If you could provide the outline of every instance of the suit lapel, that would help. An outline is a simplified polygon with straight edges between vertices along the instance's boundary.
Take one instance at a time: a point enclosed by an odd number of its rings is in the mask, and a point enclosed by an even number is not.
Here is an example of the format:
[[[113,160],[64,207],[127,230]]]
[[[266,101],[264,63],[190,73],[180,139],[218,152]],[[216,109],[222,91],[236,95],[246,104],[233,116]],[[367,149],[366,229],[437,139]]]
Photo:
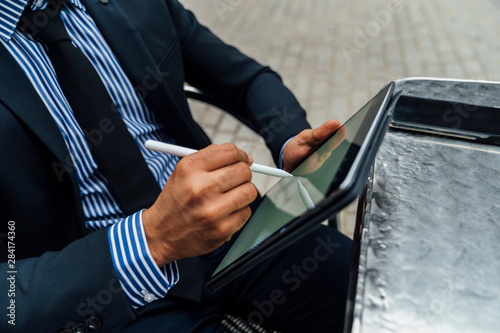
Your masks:
[[[41,140],[54,155],[61,164],[66,166],[69,152],[58,127],[50,113],[27,77],[16,61],[2,44],[0,46],[0,71],[4,79],[0,80],[0,103],[2,103],[13,113]],[[80,219],[80,226],[85,233],[85,229],[83,215],[83,210],[81,206],[79,187],[76,175],[72,170],[68,170],[67,174],[69,175],[78,212],[77,213]]]
[[[60,161],[64,164],[68,152],[66,146],[58,128],[54,120],[27,77],[15,60],[5,48],[3,45],[0,45],[0,71],[5,79],[0,80],[0,101],[12,111],[23,122],[31,129],[56,157]]]

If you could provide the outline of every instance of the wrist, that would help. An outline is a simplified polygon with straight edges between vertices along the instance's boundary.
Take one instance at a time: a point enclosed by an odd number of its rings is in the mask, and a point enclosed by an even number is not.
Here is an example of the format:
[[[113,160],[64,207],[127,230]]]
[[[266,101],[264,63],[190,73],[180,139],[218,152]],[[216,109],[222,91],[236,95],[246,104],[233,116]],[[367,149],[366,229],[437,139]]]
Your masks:
[[[291,137],[285,141],[285,142],[282,146],[279,157],[279,161],[278,166],[279,168],[284,170],[284,163],[283,156],[285,149],[286,145],[296,136],[293,136]]]
[[[160,267],[171,262],[175,261],[175,259],[169,257],[169,256],[165,254],[171,252],[169,251],[164,238],[159,230],[158,230],[153,226],[158,225],[154,222],[160,220],[158,215],[153,208],[143,210],[142,217],[143,226],[147,244],[152,257],[157,265]]]

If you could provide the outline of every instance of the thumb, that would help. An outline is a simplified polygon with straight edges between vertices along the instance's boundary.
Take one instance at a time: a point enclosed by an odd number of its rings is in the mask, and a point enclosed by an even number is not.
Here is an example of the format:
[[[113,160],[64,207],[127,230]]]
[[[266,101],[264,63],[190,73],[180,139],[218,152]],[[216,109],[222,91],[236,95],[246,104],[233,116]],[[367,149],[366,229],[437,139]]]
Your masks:
[[[341,127],[341,125],[339,121],[335,119],[331,119],[324,123],[320,126],[312,130],[309,144],[314,145],[316,145],[324,141],[329,137],[336,131]]]

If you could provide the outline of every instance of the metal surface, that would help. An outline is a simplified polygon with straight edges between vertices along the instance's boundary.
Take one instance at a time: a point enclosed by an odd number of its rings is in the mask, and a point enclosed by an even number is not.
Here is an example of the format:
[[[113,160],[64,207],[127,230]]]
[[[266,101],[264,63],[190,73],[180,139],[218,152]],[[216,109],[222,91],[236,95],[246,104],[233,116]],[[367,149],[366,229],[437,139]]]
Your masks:
[[[374,168],[374,176],[368,182],[365,202],[362,207],[355,242],[359,252],[359,263],[351,316],[351,332],[498,332],[500,328],[500,147],[491,146],[441,137],[389,131],[378,153]],[[436,98],[441,94],[449,100],[486,105],[499,105],[499,86],[495,84],[424,80],[424,82],[400,82],[406,94]]]
[[[396,81],[396,90],[403,90],[403,95],[437,99],[442,99],[464,103],[489,106],[500,106],[500,82],[485,81],[457,80],[452,80],[429,78],[409,78]]]

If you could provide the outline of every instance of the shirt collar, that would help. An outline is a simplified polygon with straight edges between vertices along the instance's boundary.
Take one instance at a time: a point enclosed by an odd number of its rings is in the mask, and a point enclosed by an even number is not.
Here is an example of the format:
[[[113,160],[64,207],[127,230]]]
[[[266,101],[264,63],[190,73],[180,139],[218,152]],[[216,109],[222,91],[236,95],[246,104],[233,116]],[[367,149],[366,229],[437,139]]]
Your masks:
[[[30,1],[28,0],[0,0],[0,38],[4,39],[5,41],[9,41],[17,26],[23,12],[26,7]],[[46,7],[48,0],[34,0],[31,6],[32,10],[42,9]],[[86,10],[80,0],[68,0],[68,2],[72,4],[76,7],[82,10]]]

